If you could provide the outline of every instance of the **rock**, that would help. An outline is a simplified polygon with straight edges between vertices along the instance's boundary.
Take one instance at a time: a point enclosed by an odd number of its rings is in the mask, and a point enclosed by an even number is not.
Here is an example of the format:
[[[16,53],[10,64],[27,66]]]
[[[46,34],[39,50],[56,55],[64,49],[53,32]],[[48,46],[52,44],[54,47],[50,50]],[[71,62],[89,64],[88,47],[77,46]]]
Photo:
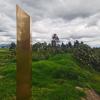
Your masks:
[[[84,92],[84,89],[78,86],[74,88],[78,89],[77,90]]]

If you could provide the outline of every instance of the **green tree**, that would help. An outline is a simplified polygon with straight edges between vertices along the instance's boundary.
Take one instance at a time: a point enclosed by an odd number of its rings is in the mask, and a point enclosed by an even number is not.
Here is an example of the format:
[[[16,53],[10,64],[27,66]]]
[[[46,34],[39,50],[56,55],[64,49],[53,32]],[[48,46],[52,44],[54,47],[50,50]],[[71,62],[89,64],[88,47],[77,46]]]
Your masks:
[[[13,42],[12,42],[9,47],[10,51],[11,49],[15,49],[16,48],[16,44]]]

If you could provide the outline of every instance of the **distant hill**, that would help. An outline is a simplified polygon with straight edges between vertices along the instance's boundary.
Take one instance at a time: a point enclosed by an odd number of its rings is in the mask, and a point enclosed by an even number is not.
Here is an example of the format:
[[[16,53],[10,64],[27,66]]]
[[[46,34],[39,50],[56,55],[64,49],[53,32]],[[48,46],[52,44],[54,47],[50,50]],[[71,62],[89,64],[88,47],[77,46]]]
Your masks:
[[[0,48],[9,48],[9,44],[0,44]]]

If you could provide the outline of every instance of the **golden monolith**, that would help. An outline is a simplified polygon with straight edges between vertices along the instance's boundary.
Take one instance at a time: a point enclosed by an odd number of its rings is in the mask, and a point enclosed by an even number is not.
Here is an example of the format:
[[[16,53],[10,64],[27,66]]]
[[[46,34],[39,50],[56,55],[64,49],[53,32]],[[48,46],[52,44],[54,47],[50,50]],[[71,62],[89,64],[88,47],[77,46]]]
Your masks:
[[[17,5],[16,7],[16,11],[17,27],[17,46],[16,50],[17,66],[17,73],[16,77],[17,75],[16,90],[16,99],[19,100],[31,100],[32,92],[31,87],[32,89],[32,65],[31,67],[32,63],[32,56],[31,41],[30,26],[30,16],[25,12]]]

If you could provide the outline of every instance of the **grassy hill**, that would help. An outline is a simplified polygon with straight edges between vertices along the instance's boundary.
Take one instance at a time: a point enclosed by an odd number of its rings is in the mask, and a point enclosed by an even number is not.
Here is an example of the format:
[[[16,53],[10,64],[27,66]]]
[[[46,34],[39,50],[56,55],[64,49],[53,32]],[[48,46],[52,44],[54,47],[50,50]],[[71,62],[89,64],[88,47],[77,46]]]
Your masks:
[[[96,92],[100,94],[100,73],[93,70],[94,69],[88,68],[85,66],[76,61],[72,54],[68,53],[65,54],[58,54],[54,56],[49,58],[48,60],[34,61],[33,60],[32,67],[32,94],[33,100],[81,100],[81,97],[84,97],[85,95],[84,91],[80,89],[77,89],[77,87],[84,88],[82,89],[87,88],[94,89]],[[14,58],[10,56],[10,54],[9,50],[5,49],[0,49],[0,100],[12,100],[15,98],[16,90],[16,64]]]

